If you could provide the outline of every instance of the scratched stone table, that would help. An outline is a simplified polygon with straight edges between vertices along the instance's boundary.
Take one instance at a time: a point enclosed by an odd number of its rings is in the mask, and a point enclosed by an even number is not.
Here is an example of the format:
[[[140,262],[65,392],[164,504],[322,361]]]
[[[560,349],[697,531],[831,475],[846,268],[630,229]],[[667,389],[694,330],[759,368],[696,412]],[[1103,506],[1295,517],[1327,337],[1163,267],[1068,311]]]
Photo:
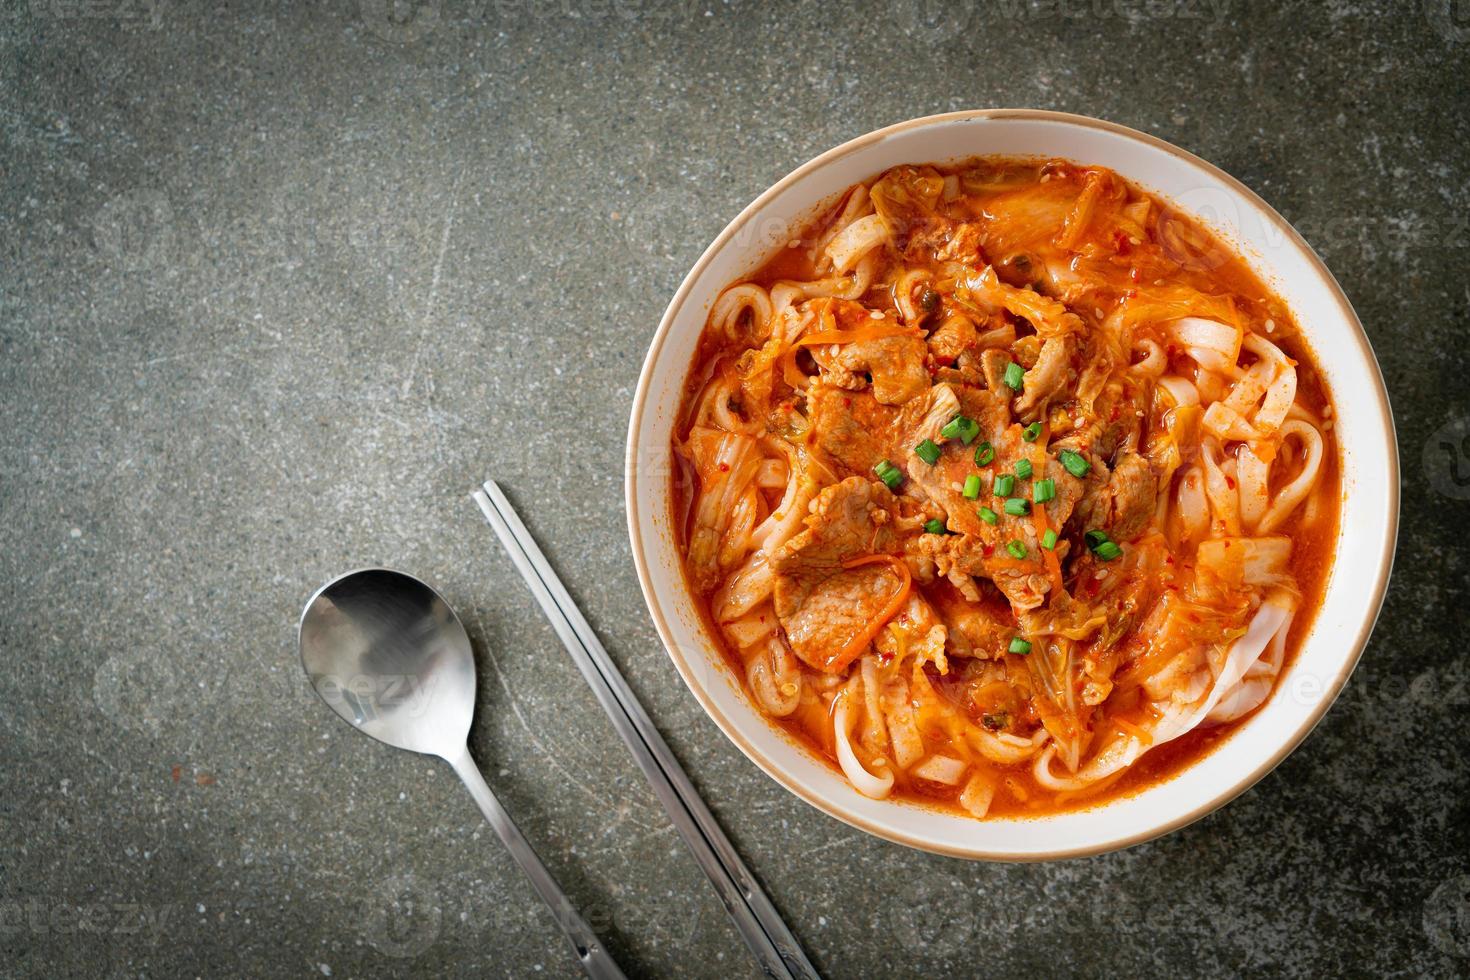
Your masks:
[[[354,736],[302,686],[294,627],[303,599],[325,578],[356,565],[388,562],[434,581],[462,611],[478,648],[481,692],[472,748],[547,861],[632,974],[712,978],[755,974],[732,926],[465,494],[487,474],[503,481],[662,730],[822,970],[833,977],[1291,974],[1459,975],[1470,969],[1466,529],[1470,524],[1470,229],[1470,18],[1452,2],[1310,5],[1178,0],[780,7],[746,1],[664,6],[638,0],[197,4],[176,0],[7,0],[0,12],[0,859],[0,974],[8,976],[569,976],[572,963],[542,909],[447,767]],[[1042,866],[975,865],[902,849],[847,828],[798,801],[748,763],[705,718],[663,654],[636,587],[621,501],[624,426],[646,342],[682,274],[730,216],[788,169],[844,139],[917,114],[985,105],[1050,107],[1106,117],[1174,141],[1235,173],[1299,226],[1345,285],[1379,353],[1394,402],[1406,476],[1398,566],[1382,619],[1353,684],[1316,733],[1278,770],[1225,810],[1163,840],[1106,857]]]

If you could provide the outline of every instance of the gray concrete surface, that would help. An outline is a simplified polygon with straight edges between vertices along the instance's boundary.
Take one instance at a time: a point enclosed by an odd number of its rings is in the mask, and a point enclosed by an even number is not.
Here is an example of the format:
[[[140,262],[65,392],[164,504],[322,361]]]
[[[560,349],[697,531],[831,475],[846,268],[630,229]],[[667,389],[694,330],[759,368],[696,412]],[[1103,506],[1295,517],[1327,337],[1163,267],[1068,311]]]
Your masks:
[[[363,563],[390,562],[434,581],[464,613],[481,653],[481,709],[472,744],[510,809],[633,974],[698,977],[753,976],[744,948],[465,494],[485,474],[503,479],[647,706],[818,964],[831,976],[1462,975],[1470,968],[1466,528],[1470,523],[1470,338],[1467,333],[1470,179],[1470,20],[1462,5],[1144,0],[781,7],[737,0],[667,6],[636,0],[186,3],[181,0],[4,0],[0,8],[0,964],[4,976],[570,976],[572,964],[532,895],[447,768],[358,738],[317,705],[298,677],[293,631],[302,600],[325,577]],[[1183,832],[1120,854],[1046,866],[976,865],[915,853],[851,831],[788,795],[745,760],[704,717],[661,651],[638,592],[625,538],[620,470],[626,418],[645,344],[683,272],[728,218],[782,173],[841,140],[913,115],[985,105],[1033,105],[1103,116],[1178,142],[1238,175],[1301,227],[1345,285],[1377,347],[1393,395],[1403,450],[1405,509],[1396,576],[1380,626],[1349,691],[1303,748],[1241,800]]]

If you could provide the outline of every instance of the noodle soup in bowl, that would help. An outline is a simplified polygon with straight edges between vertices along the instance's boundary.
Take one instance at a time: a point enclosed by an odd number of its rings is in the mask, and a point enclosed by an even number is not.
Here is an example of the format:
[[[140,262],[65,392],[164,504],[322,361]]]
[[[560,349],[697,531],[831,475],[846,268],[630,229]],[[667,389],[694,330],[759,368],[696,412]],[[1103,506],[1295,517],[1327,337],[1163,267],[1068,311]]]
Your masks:
[[[1251,786],[1298,744],[1330,706],[1365,646],[1386,587],[1397,526],[1397,457],[1386,393],[1363,329],[1330,273],[1286,222],[1239,182],[1172,145],[1112,124],[1058,113],[1000,109],[927,117],[874,132],[819,156],[767,190],[725,229],[686,277],[658,329],[643,369],[629,429],[626,493],[633,552],[652,617],[681,676],[716,723],[761,768],[803,799],[858,828],[906,845],[972,859],[1037,860],[1096,853],[1146,840],[1199,818]]]

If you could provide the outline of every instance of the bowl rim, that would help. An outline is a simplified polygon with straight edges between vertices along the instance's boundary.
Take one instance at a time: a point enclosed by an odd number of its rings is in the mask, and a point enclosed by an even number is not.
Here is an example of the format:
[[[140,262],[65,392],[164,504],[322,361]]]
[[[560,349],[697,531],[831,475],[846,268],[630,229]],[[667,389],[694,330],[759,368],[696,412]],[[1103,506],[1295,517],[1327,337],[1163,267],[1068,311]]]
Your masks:
[[[632,406],[625,450],[624,500],[632,551],[640,587],[663,646],[688,689],[729,740],[766,775],[815,808],[851,826],[888,841],[952,857],[1010,862],[1035,862],[1096,855],[1140,844],[1180,829],[1226,805],[1266,776],[1301,744],[1331,708],[1361,658],[1382,610],[1397,545],[1400,504],[1400,466],[1397,435],[1381,367],[1361,322],[1341,286],[1317,253],[1286,219],[1245,184],[1213,164],[1160,138],[1114,122],[1048,109],[996,108],[955,111],[918,117],[874,130],[830,149],[800,165],[756,197],[727,224],[703,252],[681,282],[660,321],[642,365]],[[706,692],[679,649],[656,595],[644,549],[637,504],[637,437],[650,390],[653,371],[679,313],[710,262],[756,213],[793,183],[847,155],[903,131],[971,119],[1001,119],[1051,122],[1104,131],[1167,153],[1201,169],[1245,199],[1289,242],[1299,248],[1329,289],[1374,380],[1372,393],[1387,437],[1388,514],[1372,591],[1371,612],[1366,615],[1337,674],[1325,686],[1333,695],[1321,699],[1269,758],[1180,817],[1132,834],[1090,844],[1022,854],[975,847],[950,847],[894,828],[878,825],[800,783],[749,741]]]

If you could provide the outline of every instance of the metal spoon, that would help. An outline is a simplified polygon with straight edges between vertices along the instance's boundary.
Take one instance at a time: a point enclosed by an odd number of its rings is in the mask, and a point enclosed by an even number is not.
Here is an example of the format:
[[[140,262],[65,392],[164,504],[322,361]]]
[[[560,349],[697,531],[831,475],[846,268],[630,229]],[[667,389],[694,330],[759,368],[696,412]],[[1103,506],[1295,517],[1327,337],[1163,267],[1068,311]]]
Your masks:
[[[468,750],[467,739],[474,708],[476,673],[469,639],[460,619],[436,591],[414,577],[388,569],[366,569],[347,574],[328,583],[309,599],[300,622],[299,643],[303,665],[317,693],[342,718],[373,738],[399,748],[444,758],[461,778],[488,821],[532,883],[572,945],[585,972],[595,980],[622,980],[624,974],[573,906],[485,782]]]

